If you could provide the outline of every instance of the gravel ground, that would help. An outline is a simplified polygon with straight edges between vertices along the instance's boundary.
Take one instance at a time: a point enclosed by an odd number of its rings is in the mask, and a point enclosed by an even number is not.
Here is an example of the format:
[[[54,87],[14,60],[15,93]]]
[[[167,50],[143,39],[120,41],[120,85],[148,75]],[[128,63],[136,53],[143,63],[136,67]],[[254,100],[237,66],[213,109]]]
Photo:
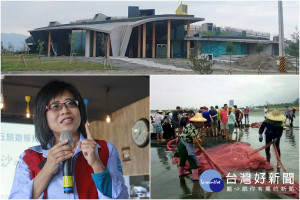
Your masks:
[[[140,58],[114,57],[110,57],[110,61],[112,66],[118,67],[118,70],[84,70],[62,71],[49,71],[51,70],[43,71],[2,71],[2,74],[44,74],[55,75],[72,74],[83,75],[81,74],[89,75],[89,74],[93,75],[97,74],[102,75],[109,75],[107,74],[116,75],[133,75],[172,74],[199,74],[196,72],[192,71],[189,67],[188,61],[180,59],[162,59]],[[214,61],[214,65],[212,66],[213,74],[228,75],[229,63],[224,61]],[[232,74],[257,74],[256,69],[248,69],[232,64]],[[90,62],[98,62],[103,63],[103,58],[101,57],[94,58],[82,57],[77,57],[77,60],[81,61]],[[277,69],[270,69],[266,70],[262,69],[263,74],[279,74]],[[63,57],[54,57],[57,58],[69,60],[69,57],[61,56]],[[288,74],[295,74],[295,70],[288,70]]]

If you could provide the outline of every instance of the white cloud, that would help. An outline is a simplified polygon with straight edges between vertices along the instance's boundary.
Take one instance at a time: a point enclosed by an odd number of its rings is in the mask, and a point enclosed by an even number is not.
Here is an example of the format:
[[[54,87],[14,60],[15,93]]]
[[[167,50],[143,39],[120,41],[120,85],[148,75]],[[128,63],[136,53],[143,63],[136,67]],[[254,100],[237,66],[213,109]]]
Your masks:
[[[155,9],[157,14],[174,14],[176,9],[180,3],[179,1],[91,1],[31,1],[2,1],[1,14],[2,32],[7,33],[14,32],[24,34],[28,34],[28,30],[45,26],[51,21],[58,21],[61,23],[68,23],[75,20],[81,19],[92,18],[97,13],[102,13],[109,16],[127,16],[128,6],[138,6],[142,9]],[[237,28],[244,28],[251,29],[262,32],[269,32],[273,35],[276,35],[278,31],[277,1],[223,1],[188,1],[182,2],[188,5],[189,14],[207,19],[203,22],[211,22],[219,26],[229,26]],[[299,24],[299,5],[298,1],[283,1],[283,8],[285,28],[285,37],[290,37],[290,34],[294,31],[294,27]]]
[[[298,98],[299,98],[299,76],[256,76],[252,75],[246,76],[204,76],[182,75],[180,76],[151,76],[150,81],[150,87],[151,109],[173,109],[178,105],[184,107],[194,107],[198,108],[201,106],[222,105],[232,99],[234,100],[237,105],[242,107],[248,105],[263,105],[267,101],[270,103],[291,102]]]

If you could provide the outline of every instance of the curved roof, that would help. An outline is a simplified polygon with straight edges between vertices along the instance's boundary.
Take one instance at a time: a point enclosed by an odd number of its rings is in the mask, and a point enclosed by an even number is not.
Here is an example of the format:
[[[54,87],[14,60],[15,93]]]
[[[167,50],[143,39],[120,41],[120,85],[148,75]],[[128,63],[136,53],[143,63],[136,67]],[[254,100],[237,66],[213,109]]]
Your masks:
[[[124,19],[103,21],[91,22],[84,22],[76,24],[65,24],[40,28],[29,31],[30,32],[48,31],[55,30],[84,30],[102,32],[110,34],[111,42],[111,47],[113,56],[125,56],[126,50],[130,37],[133,28],[142,24],[153,22],[170,20],[183,21],[184,24],[187,24],[188,20],[191,24],[192,23],[205,20],[203,18],[196,18],[192,15],[154,15],[156,16],[141,17]]]
[[[29,32],[45,31],[54,30],[66,29],[79,30],[89,30],[107,33],[111,33],[115,28],[118,28],[122,26],[129,26],[132,28],[140,25],[146,23],[158,21],[171,20],[184,20],[186,24],[188,20],[191,23],[193,23],[204,20],[204,18],[196,18],[192,15],[154,15],[156,16],[137,18],[131,18],[118,20],[114,20],[95,22],[88,22],[76,24],[65,24],[53,26],[44,27],[35,29],[33,30],[29,30]]]

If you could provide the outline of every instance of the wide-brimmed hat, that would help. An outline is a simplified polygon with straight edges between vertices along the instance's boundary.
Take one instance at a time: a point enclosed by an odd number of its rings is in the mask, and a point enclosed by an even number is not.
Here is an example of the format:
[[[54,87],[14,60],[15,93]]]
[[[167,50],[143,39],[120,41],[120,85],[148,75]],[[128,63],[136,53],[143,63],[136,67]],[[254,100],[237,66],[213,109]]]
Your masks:
[[[191,122],[205,122],[208,120],[204,118],[201,113],[196,113],[195,116],[190,119]]]
[[[235,109],[231,106],[229,106],[228,110],[231,111],[233,111]]]
[[[171,110],[169,108],[166,113],[171,113]]]
[[[163,111],[161,110],[156,111],[159,113],[163,113]]]
[[[276,121],[285,121],[286,119],[286,117],[280,113],[281,112],[277,109],[274,109],[272,112],[268,113],[265,115],[267,119],[268,118],[269,120]]]

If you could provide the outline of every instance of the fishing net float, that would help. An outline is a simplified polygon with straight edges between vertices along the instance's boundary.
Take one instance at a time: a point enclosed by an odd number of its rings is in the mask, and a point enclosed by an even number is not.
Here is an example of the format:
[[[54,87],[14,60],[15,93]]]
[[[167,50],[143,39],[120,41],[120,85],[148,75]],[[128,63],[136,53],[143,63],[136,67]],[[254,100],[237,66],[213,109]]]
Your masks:
[[[275,143],[270,143],[258,149],[254,150],[248,143],[237,142],[232,144],[224,144],[202,151],[196,149],[195,153],[198,158],[200,162],[197,166],[199,173],[201,173],[209,169],[214,169],[218,171],[222,176],[222,178],[227,179],[228,172],[235,170],[254,170],[261,169],[272,170],[274,169],[273,165],[268,162],[263,156],[258,152],[267,148],[273,144],[274,149],[278,166],[283,169],[284,172],[288,174],[282,164]],[[250,179],[248,184],[252,186],[259,186],[270,187],[272,190],[275,187],[293,187],[294,191],[271,191],[276,193],[276,192],[294,196],[298,199],[299,197],[299,184],[295,179],[293,184],[273,184],[266,182],[262,183],[252,179]],[[176,150],[178,138],[167,142],[167,148],[170,150]],[[180,157],[173,157],[173,164],[179,165],[180,161]],[[186,171],[191,169],[187,161],[184,167]],[[235,181],[243,183],[242,179],[237,177]],[[171,146],[175,141],[175,144],[172,148]]]

